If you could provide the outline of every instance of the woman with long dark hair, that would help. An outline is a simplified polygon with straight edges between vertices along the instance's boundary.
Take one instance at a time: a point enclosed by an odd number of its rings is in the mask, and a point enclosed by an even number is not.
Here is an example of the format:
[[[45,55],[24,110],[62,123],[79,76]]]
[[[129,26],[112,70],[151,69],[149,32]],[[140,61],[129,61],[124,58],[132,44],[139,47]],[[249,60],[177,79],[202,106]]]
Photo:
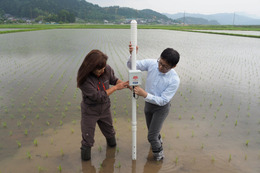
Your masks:
[[[115,132],[113,126],[110,108],[111,103],[110,102],[109,95],[110,95],[117,90],[120,90],[129,87],[129,82],[124,82],[120,80],[114,75],[114,71],[107,63],[108,56],[102,52],[98,50],[92,50],[87,54],[78,71],[77,80],[77,87],[81,89],[82,93],[81,112],[81,130],[82,134],[81,149],[81,156],[82,160],[91,160],[91,148],[94,143],[94,137],[96,122],[101,130],[107,141],[108,146],[112,147],[116,146]],[[109,85],[113,85],[110,89]]]

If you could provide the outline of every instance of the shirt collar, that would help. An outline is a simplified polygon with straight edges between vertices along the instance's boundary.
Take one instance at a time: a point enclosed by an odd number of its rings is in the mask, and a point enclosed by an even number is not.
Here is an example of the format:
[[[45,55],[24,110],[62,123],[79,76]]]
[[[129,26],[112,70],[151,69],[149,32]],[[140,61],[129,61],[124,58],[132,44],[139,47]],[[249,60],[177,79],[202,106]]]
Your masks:
[[[160,76],[166,76],[170,75],[170,72],[172,69],[167,72],[168,73],[163,73],[159,71],[159,67],[157,67],[158,72]]]

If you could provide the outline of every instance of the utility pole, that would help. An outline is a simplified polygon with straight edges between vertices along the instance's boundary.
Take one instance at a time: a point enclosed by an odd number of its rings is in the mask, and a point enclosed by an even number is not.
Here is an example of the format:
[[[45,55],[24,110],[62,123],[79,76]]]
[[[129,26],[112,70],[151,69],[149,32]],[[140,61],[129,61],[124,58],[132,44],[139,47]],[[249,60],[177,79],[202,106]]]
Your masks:
[[[183,24],[184,26],[185,24],[186,21],[185,20],[185,11],[184,11]]]
[[[235,24],[235,13],[234,11],[233,20],[233,27]]]

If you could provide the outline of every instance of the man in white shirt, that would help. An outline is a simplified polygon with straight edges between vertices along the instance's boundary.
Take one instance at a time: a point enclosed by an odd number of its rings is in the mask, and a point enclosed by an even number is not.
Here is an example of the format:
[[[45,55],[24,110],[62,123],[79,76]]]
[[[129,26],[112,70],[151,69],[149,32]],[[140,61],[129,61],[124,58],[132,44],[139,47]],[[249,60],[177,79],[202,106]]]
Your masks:
[[[179,53],[175,50],[171,48],[166,48],[161,54],[160,59],[152,59],[136,60],[136,69],[143,71],[147,71],[147,77],[146,81],[145,90],[138,86],[134,88],[134,92],[138,95],[144,97],[145,103],[145,110],[146,122],[148,130],[148,140],[150,143],[152,148],[154,159],[158,161],[164,158],[163,150],[162,141],[160,133],[164,121],[168,115],[170,108],[170,102],[177,90],[180,84],[180,80],[178,75],[174,69],[178,63],[180,57]],[[131,68],[131,56],[127,63],[128,68]],[[129,49],[130,54],[132,53],[133,49],[130,42]]]

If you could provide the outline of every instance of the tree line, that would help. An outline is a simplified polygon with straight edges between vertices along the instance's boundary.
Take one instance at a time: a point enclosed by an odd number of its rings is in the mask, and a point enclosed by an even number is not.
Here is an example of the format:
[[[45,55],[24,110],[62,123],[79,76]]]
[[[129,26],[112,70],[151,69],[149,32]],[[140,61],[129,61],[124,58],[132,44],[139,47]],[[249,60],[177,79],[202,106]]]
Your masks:
[[[2,9],[2,13],[10,14],[16,17],[34,19],[37,21],[47,21],[71,23],[75,22],[76,18],[82,19],[86,22],[103,22],[104,20],[113,21],[120,21],[124,20],[128,18],[142,18],[152,20],[158,20],[173,21],[166,16],[151,10],[137,10],[129,8],[122,8],[118,6],[108,7],[103,8],[93,4],[89,3],[84,0],[0,0],[0,12]]]

